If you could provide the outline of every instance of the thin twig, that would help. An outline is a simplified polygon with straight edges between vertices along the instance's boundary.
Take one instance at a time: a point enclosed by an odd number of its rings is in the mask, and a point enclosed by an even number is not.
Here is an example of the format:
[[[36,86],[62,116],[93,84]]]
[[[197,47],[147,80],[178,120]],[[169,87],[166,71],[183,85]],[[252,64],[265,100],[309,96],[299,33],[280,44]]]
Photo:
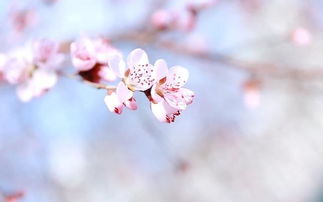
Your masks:
[[[86,80],[85,80],[79,76],[74,74],[75,75],[71,74],[67,74],[63,72],[59,72],[60,75],[70,79],[77,80],[89,86],[93,87],[97,89],[114,90],[117,88],[114,86],[106,85],[101,83],[97,83]]]

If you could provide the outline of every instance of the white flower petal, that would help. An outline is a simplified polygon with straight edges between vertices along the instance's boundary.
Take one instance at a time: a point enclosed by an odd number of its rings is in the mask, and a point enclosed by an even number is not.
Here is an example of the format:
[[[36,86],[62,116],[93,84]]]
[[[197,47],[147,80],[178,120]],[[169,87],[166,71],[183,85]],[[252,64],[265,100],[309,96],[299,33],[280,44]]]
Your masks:
[[[24,83],[18,86],[16,92],[19,99],[23,102],[29,102],[33,97],[33,93],[32,84],[31,86],[29,82],[25,82],[27,83]]]
[[[152,87],[156,82],[155,74],[155,70],[154,66],[150,64],[146,64],[146,65],[134,67],[129,73],[129,74],[126,80],[127,84],[128,85],[135,90],[144,91]]]
[[[170,69],[167,77],[166,84],[166,88],[180,88],[185,85],[189,77],[189,73],[187,69],[183,67],[179,66],[175,66],[171,68]]]
[[[52,71],[48,71],[40,69],[39,69],[35,71],[34,72],[31,79],[32,85],[36,88],[41,90],[38,91],[42,91],[47,90],[53,87],[57,82],[57,80],[58,78],[56,73]]]
[[[114,54],[114,55],[109,57],[108,62],[109,67],[112,69],[119,78],[124,78],[125,71],[126,67],[124,60],[123,60],[121,55],[119,54]]]
[[[157,81],[158,81],[164,78],[168,75],[168,67],[166,61],[162,59],[160,59],[156,61],[154,67],[155,65],[156,73],[156,77]]]
[[[171,107],[167,103],[163,101],[164,102],[156,103],[158,104],[151,103],[151,109],[153,113],[158,120],[162,122],[166,122],[169,123],[174,122],[175,118],[175,116],[178,116],[179,114],[179,110]]]
[[[149,64],[148,56],[147,55],[145,51],[141,49],[136,49],[132,51],[129,55],[127,59],[127,63],[130,69],[134,66],[136,66],[140,64],[140,65],[144,65]]]
[[[109,93],[105,96],[104,101],[106,105],[109,110],[109,111],[113,112],[117,114],[121,114],[123,109],[123,105],[119,100],[117,94],[114,92],[110,93],[109,95]]]
[[[103,65],[99,72],[99,76],[103,79],[109,82],[115,81],[117,77],[116,76],[115,72],[109,67],[105,65],[104,67]]]
[[[182,88],[180,88],[180,89],[172,91],[168,91],[164,92],[164,97],[167,103],[174,108],[181,110],[184,110],[187,106],[187,105],[192,103],[194,96],[194,92],[188,89]]]
[[[123,82],[119,82],[118,87],[117,85],[116,93],[120,102],[123,103],[128,100],[133,96],[133,92],[128,89]]]

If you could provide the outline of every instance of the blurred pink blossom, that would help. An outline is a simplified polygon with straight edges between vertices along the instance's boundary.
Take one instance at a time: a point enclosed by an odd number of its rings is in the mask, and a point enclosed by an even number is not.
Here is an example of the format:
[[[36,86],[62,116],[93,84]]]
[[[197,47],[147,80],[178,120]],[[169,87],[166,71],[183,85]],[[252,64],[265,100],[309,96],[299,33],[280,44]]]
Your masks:
[[[61,64],[63,63],[64,59],[64,55],[61,53],[59,53],[59,44],[53,41],[45,39],[42,39],[35,42],[34,43],[32,47],[33,48],[32,53],[33,51],[33,58],[35,65],[36,65],[41,68],[52,70],[56,70],[57,68],[61,68]]]
[[[109,81],[113,81],[116,79],[116,75],[114,73],[110,68],[108,62],[109,58],[116,54],[120,54],[118,50],[111,46],[107,40],[103,38],[86,38],[84,37],[72,43],[70,47],[72,62],[74,66],[79,72],[84,79],[89,80],[93,82],[98,82],[102,79]]]
[[[57,70],[60,68],[63,61],[63,55],[58,52],[58,44],[54,42],[46,40],[39,40],[26,44],[26,46],[12,51],[7,56],[6,62],[3,69],[3,73],[5,80],[11,84],[17,84],[17,94],[20,99],[25,102],[30,101],[34,97],[40,96],[55,85],[57,81]]]
[[[31,9],[24,9],[24,10],[13,7],[9,14],[9,18],[12,26],[14,30],[14,32],[18,33],[18,34],[23,32],[28,28],[33,25],[37,23],[37,18],[36,11]]]
[[[153,13],[153,14],[151,18],[151,22],[156,29],[161,30],[165,30],[170,28],[173,27],[175,17],[173,12],[169,10],[164,9],[160,9]]]
[[[159,10],[154,13],[151,18],[151,22],[154,27],[158,30],[174,30],[185,31],[190,31],[195,27],[196,21],[196,16],[190,10],[184,9],[171,10],[163,9],[164,10]]]
[[[196,20],[197,14],[197,13],[191,11],[193,10],[184,9],[178,11],[176,16],[175,17],[175,26],[178,30],[187,32],[192,31],[195,27],[197,19]]]
[[[291,38],[294,43],[301,46],[309,45],[312,41],[312,36],[311,32],[307,29],[300,27],[296,29],[292,32]]]

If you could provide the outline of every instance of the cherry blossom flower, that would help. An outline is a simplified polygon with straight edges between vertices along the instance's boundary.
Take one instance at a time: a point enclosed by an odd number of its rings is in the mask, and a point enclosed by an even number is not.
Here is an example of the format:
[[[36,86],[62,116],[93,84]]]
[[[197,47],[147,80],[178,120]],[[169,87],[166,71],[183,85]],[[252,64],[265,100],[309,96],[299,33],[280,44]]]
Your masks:
[[[85,79],[94,82],[98,82],[102,79],[109,82],[116,80],[116,76],[109,66],[108,62],[109,58],[116,54],[121,54],[115,48],[111,46],[107,40],[103,38],[95,38],[93,39],[84,37],[71,44],[70,48],[71,52],[72,62],[74,66],[78,71],[81,76]]]
[[[60,53],[59,52],[59,44],[53,41],[44,39],[42,39],[33,43],[32,49],[33,57],[33,61],[39,68],[55,70],[59,69],[64,60],[64,55]]]
[[[156,78],[158,82],[152,87],[151,92],[151,108],[153,113],[157,119],[163,122],[174,122],[176,116],[180,115],[181,111],[185,110],[187,106],[192,103],[194,96],[194,92],[190,90],[182,87],[186,84],[189,77],[189,72],[184,68],[180,66],[173,66],[170,70],[164,60],[157,60],[155,64],[156,70]]]
[[[25,102],[30,101],[34,97],[39,96],[43,94],[55,85],[57,81],[57,70],[61,65],[63,61],[63,55],[58,52],[58,44],[51,41],[45,40],[37,40],[39,41],[34,41],[26,45],[25,47],[19,48],[11,52],[7,55],[7,59],[4,67],[3,72],[5,80],[12,84],[17,84],[17,94],[20,99]]]
[[[132,91],[143,91],[147,90],[153,86],[157,82],[155,77],[156,73],[154,66],[149,63],[148,57],[145,51],[141,49],[134,49],[129,55],[127,59],[127,65],[120,54],[116,54],[109,60],[109,64],[114,72],[115,72],[117,76],[121,78],[127,88]]]
[[[145,91],[151,88],[156,82],[156,72],[154,66],[149,63],[148,57],[145,51],[141,49],[134,49],[129,55],[127,59],[127,65],[120,54],[115,54],[114,57],[111,57],[108,63],[117,76],[123,80],[117,86],[116,90],[109,91],[105,98],[105,102],[109,110],[118,114],[121,114],[124,106],[130,109],[135,110],[137,109],[136,101],[133,97],[133,91]]]

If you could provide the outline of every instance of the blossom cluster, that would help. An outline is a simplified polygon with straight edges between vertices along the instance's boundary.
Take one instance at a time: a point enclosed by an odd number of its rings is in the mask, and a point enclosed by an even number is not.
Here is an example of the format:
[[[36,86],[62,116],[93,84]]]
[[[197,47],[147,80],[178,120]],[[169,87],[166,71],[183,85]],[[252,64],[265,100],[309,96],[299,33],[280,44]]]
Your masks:
[[[158,120],[169,123],[174,121],[177,116],[193,101],[194,93],[190,90],[182,87],[188,81],[189,74],[187,70],[180,66],[174,66],[169,69],[165,61],[161,59],[157,60],[154,64],[150,63],[146,52],[141,49],[136,49],[131,52],[125,61],[122,54],[107,42],[102,39],[90,39],[86,38],[77,41],[71,44],[71,54],[73,64],[83,78],[92,82],[100,82],[101,80],[109,82],[118,82],[115,88],[107,90],[107,94],[104,99],[106,105],[109,110],[117,114],[122,114],[124,107],[136,111],[137,105],[134,95],[136,91],[145,93],[149,100],[151,105],[151,110]]]
[[[193,91],[183,87],[189,78],[189,74],[188,70],[180,66],[174,66],[169,69],[165,60],[159,58],[154,64],[150,63],[146,52],[141,49],[136,49],[131,52],[125,61],[121,52],[111,45],[109,41],[103,38],[88,38],[84,37],[75,41],[70,44],[70,51],[71,63],[76,71],[75,75],[83,81],[88,84],[104,86],[103,89],[107,90],[104,102],[109,110],[117,114],[121,114],[125,108],[132,110],[136,110],[138,106],[134,97],[134,92],[141,92],[145,94],[149,100],[151,109],[156,118],[160,121],[169,123],[174,122],[175,118],[193,101],[194,95]],[[29,101],[35,97],[41,96],[56,84],[59,76],[64,75],[62,67],[67,59],[60,49],[60,44],[50,40],[43,39],[30,42],[24,46],[8,52],[7,54],[0,54],[0,78],[9,83],[17,87],[17,94],[20,99],[25,102]],[[116,84],[115,86],[110,86],[109,83]]]
[[[64,55],[59,52],[59,44],[49,40],[37,40],[29,43],[22,47],[20,47],[11,51],[7,54],[1,54],[0,70],[1,70],[3,79],[9,83],[17,86],[17,94],[20,99],[25,102],[30,101],[32,98],[40,96],[50,89],[56,84],[58,77],[58,72],[62,65],[64,61]]]

